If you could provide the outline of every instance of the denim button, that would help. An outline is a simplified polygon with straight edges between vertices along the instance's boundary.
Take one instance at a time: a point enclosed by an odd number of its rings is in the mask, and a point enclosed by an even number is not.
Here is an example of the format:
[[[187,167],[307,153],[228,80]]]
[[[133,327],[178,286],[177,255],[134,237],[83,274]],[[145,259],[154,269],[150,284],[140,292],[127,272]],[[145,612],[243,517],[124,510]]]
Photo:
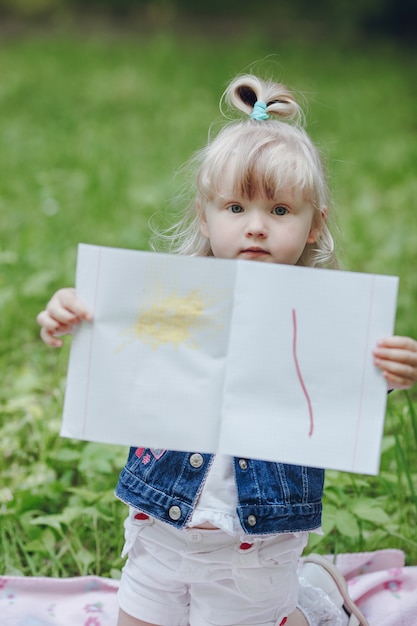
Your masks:
[[[248,468],[248,464],[246,459],[239,459],[239,465],[240,469],[245,470]]]
[[[256,516],[252,514],[248,516],[247,521],[250,527],[251,526],[255,526],[257,522]]]
[[[179,506],[173,505],[175,506],[170,507],[169,511],[168,512],[170,518],[175,521],[178,520],[181,516],[181,510]]]
[[[203,458],[201,454],[197,453],[193,454],[192,454],[189,460],[190,463],[192,467],[197,468],[201,467],[203,464]]]

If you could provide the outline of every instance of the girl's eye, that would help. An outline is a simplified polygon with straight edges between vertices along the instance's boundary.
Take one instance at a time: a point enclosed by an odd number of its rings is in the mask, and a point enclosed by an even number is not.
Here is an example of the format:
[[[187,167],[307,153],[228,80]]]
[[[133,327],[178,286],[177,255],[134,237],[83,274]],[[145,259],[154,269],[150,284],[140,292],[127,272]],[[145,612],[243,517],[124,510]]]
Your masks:
[[[288,209],[282,206],[276,206],[272,211],[273,214],[276,215],[281,216],[285,215],[289,212]]]
[[[235,214],[242,213],[244,209],[240,205],[236,204],[235,204],[228,206],[228,209],[230,212]]]

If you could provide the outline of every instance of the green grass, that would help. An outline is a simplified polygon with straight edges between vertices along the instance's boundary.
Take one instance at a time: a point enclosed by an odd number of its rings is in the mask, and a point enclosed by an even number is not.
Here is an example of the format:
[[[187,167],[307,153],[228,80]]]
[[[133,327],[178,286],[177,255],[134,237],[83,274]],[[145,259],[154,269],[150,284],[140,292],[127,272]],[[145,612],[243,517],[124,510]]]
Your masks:
[[[28,36],[0,41],[0,292],[2,384],[0,390],[0,573],[67,576],[91,573],[116,577],[121,569],[122,523],[126,508],[113,497],[113,489],[126,454],[126,449],[60,439],[59,434],[68,350],[54,351],[40,343],[35,317],[56,288],[73,284],[77,242],[146,249],[149,217],[165,208],[179,185],[174,173],[196,148],[204,144],[210,123],[218,118],[218,101],[226,81],[256,63],[256,69],[270,72],[307,97],[309,130],[327,157],[342,238],[341,245],[345,267],[356,270],[400,275],[401,281],[396,332],[417,337],[416,296],[417,221],[415,212],[417,151],[415,109],[416,56],[386,44],[353,45],[285,39],[276,44],[271,36],[248,31],[219,38],[158,33],[150,36],[104,32],[85,37],[72,34]],[[325,497],[324,538],[312,537],[311,547],[324,553],[399,547],[405,550],[409,563],[417,563],[417,544],[414,531],[417,513],[417,442],[416,393],[395,392],[389,399],[380,476],[372,477],[329,472]]]

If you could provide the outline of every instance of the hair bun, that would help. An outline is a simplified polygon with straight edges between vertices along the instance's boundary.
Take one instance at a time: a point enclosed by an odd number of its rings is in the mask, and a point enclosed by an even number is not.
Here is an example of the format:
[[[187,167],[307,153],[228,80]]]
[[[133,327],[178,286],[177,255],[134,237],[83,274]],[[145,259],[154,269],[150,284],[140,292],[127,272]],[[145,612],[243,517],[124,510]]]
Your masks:
[[[290,91],[282,84],[267,80],[263,80],[253,75],[248,74],[238,77],[231,81],[224,94],[223,98],[230,107],[251,116],[255,105],[259,101],[266,103],[266,112],[269,117],[275,117],[284,119],[287,121],[292,121],[297,124],[301,124],[303,120],[303,113],[301,108]]]

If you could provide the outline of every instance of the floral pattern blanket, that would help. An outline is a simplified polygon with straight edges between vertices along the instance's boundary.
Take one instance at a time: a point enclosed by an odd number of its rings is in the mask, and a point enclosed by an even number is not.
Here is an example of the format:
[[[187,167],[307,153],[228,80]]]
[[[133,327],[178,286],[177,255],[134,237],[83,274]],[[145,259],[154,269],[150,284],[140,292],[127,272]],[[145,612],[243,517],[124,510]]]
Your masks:
[[[115,626],[117,619],[117,581],[93,576],[62,579],[29,577],[0,576],[0,625],[5,626]],[[336,559],[336,565],[347,580],[351,597],[358,604],[372,626],[417,626],[417,566],[405,566],[404,553],[399,550],[389,549],[367,553],[341,554]]]

